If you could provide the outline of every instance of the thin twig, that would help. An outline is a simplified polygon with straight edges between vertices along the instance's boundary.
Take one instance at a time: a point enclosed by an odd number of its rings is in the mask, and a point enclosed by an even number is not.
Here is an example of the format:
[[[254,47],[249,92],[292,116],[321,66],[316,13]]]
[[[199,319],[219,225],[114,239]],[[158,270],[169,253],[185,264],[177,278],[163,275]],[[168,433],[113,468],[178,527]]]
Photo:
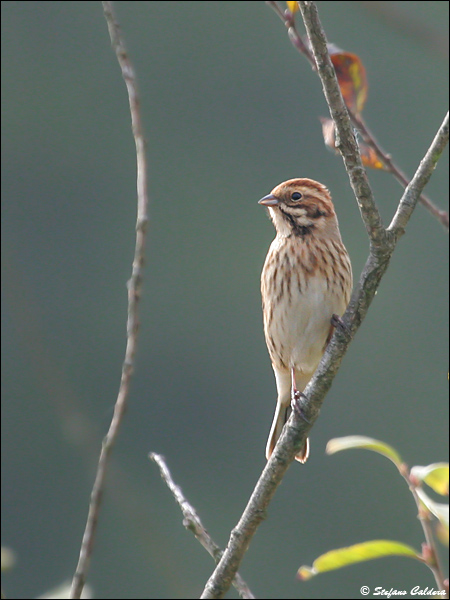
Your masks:
[[[352,122],[361,134],[362,138],[375,152],[378,158],[384,165],[386,171],[391,173],[405,189],[410,182],[409,178],[396,164],[393,160],[390,154],[386,153],[381,147],[375,137],[366,124],[361,115],[355,115],[351,113]],[[449,230],[449,213],[441,209],[426,195],[422,194],[418,200],[429,213],[436,218],[447,231]]]
[[[305,390],[301,410],[292,412],[276,446],[257,483],[246,507],[238,523],[231,533],[228,545],[218,565],[206,584],[201,598],[223,598],[228,590],[254,534],[265,516],[266,510],[287,470],[305,441],[309,431],[317,418],[322,404],[349,346],[366,315],[381,280],[388,267],[391,256],[399,240],[399,236],[389,235],[384,230],[382,235],[375,237],[383,245],[376,247],[372,244],[371,251],[343,319],[346,328],[336,330],[312,379]],[[309,20],[310,38],[315,55],[321,55],[323,48],[321,37],[322,29],[314,2],[300,2],[310,18],[312,11],[315,15]],[[425,161],[426,166],[421,165],[417,170],[422,171],[409,191],[411,205],[413,210],[434,167],[433,161]],[[340,99],[336,94],[328,94],[327,98],[332,116],[340,117],[339,111]],[[370,224],[372,217],[372,207],[365,197],[359,202],[365,221]],[[354,162],[358,159],[353,157],[350,162]]]
[[[418,512],[418,517],[424,533],[430,557],[426,557],[426,563],[434,575],[438,590],[446,590],[446,586],[445,579],[440,562],[439,556],[434,538],[433,530],[430,519],[430,514],[428,510],[425,513],[419,496],[417,492],[415,481],[412,481],[411,475],[405,464],[403,466],[399,469],[400,473],[408,485],[416,504]],[[440,597],[448,598],[448,592],[446,595]]]
[[[288,8],[283,12],[276,1],[266,1],[267,5],[272,8],[282,21],[287,29],[289,38],[294,47],[308,59],[314,69],[315,67],[315,62],[312,54],[297,31],[295,23],[295,17]]]
[[[87,521],[81,545],[79,560],[72,582],[71,599],[80,598],[86,579],[92,553],[104,488],[109,459],[120,429],[126,408],[136,351],[139,326],[138,309],[142,283],[142,274],[144,259],[145,239],[148,220],[147,167],[145,145],[135,73],[124,45],[111,2],[102,2],[113,49],[116,54],[128,92],[132,129],[136,147],[137,167],[137,216],[135,250],[132,267],[132,273],[128,285],[127,341],[118,394],[110,426],[102,444],[96,475],[91,494]]]
[[[283,12],[276,1],[266,1],[267,5],[272,8],[282,21],[287,29],[289,38],[294,47],[307,58],[314,70],[316,67],[315,60],[310,50],[306,45],[296,28],[295,20],[295,16],[287,9]]]
[[[156,463],[160,470],[161,476],[172,493],[183,514],[183,524],[185,528],[192,532],[196,538],[211,556],[217,564],[222,556],[223,552],[219,546],[215,543],[203,525],[198,514],[192,505],[188,502],[179,486],[175,484],[163,456],[155,453],[150,453],[149,458]],[[237,572],[232,583],[235,588],[238,592],[241,598],[250,599],[256,598],[253,594],[246,583]]]
[[[436,165],[441,155],[449,140],[449,113],[447,112],[442,124],[437,133],[429,149],[420,164],[420,165],[413,178],[406,188],[396,212],[388,229],[388,231],[392,232],[397,235],[403,232],[415,208],[418,199],[416,190],[419,185],[422,189],[429,180]]]
[[[394,161],[391,155],[382,148],[360,115],[356,115],[347,107],[351,121],[355,127],[359,131],[364,142],[372,148],[378,159],[384,166],[386,171],[391,173],[404,188],[408,185],[409,179],[407,176]],[[287,9],[283,12],[277,2],[271,1],[265,3],[271,7],[283,22],[288,32],[288,36],[292,44],[301,54],[307,58],[314,70],[316,70],[316,65],[314,57],[309,47],[307,46],[298,32],[295,22],[295,16]],[[447,212],[441,209],[426,195],[422,194],[420,198],[421,203],[443,226],[448,232],[449,226],[449,216]]]

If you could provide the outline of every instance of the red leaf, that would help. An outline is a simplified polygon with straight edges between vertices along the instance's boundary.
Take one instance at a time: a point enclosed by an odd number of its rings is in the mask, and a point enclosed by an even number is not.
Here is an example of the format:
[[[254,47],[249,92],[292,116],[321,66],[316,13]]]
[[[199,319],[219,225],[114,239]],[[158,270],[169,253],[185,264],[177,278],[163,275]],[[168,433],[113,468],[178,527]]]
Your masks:
[[[329,46],[330,57],[335,69],[342,95],[347,106],[354,114],[360,114],[367,99],[368,87],[366,73],[363,63],[357,55],[352,53],[342,51],[331,43]]]

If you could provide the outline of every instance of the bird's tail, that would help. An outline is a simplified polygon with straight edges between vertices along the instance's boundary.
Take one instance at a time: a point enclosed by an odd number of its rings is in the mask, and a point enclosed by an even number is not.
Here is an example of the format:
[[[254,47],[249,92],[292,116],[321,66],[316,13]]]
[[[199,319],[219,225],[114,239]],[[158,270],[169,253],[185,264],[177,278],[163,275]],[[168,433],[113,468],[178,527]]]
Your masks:
[[[266,448],[266,458],[268,461],[281,434],[283,428],[291,413],[290,397],[288,403],[277,401],[276,409],[269,436]],[[303,447],[295,457],[296,460],[303,464],[305,464],[309,456],[310,448],[309,438],[307,438]]]

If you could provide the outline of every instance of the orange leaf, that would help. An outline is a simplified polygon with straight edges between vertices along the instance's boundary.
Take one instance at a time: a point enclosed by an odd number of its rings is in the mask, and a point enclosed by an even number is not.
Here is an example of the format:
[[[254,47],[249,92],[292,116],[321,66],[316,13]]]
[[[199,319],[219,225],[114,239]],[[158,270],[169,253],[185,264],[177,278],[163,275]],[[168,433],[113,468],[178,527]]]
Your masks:
[[[376,169],[385,169],[385,165],[383,163],[378,157],[375,151],[363,141],[359,140],[358,144],[360,149],[361,157],[364,166]],[[326,118],[322,118],[321,121],[322,125],[322,129],[325,145],[327,146],[337,153],[339,152],[336,146],[334,123],[332,119]]]
[[[366,73],[363,63],[356,54],[345,52],[330,44],[329,49],[331,60],[334,66],[343,97],[348,109],[357,114],[361,112],[367,99],[368,87]]]
[[[378,157],[374,149],[369,146],[363,142],[359,140],[359,144],[362,162],[364,166],[369,167],[375,169],[385,169],[385,165]]]
[[[299,10],[298,3],[297,1],[287,1],[286,3],[291,13],[294,14]]]

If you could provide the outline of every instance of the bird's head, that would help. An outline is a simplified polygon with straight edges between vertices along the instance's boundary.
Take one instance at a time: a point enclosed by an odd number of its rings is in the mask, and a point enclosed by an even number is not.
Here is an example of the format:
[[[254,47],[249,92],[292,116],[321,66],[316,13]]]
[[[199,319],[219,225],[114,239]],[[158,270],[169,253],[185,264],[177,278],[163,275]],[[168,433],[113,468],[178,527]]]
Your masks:
[[[268,208],[270,216],[279,235],[286,236],[303,236],[313,233],[317,234],[322,233],[332,236],[335,230],[339,236],[336,216],[330,194],[327,188],[319,182],[306,178],[296,178],[284,182],[275,187],[271,193],[259,200],[259,204]]]

